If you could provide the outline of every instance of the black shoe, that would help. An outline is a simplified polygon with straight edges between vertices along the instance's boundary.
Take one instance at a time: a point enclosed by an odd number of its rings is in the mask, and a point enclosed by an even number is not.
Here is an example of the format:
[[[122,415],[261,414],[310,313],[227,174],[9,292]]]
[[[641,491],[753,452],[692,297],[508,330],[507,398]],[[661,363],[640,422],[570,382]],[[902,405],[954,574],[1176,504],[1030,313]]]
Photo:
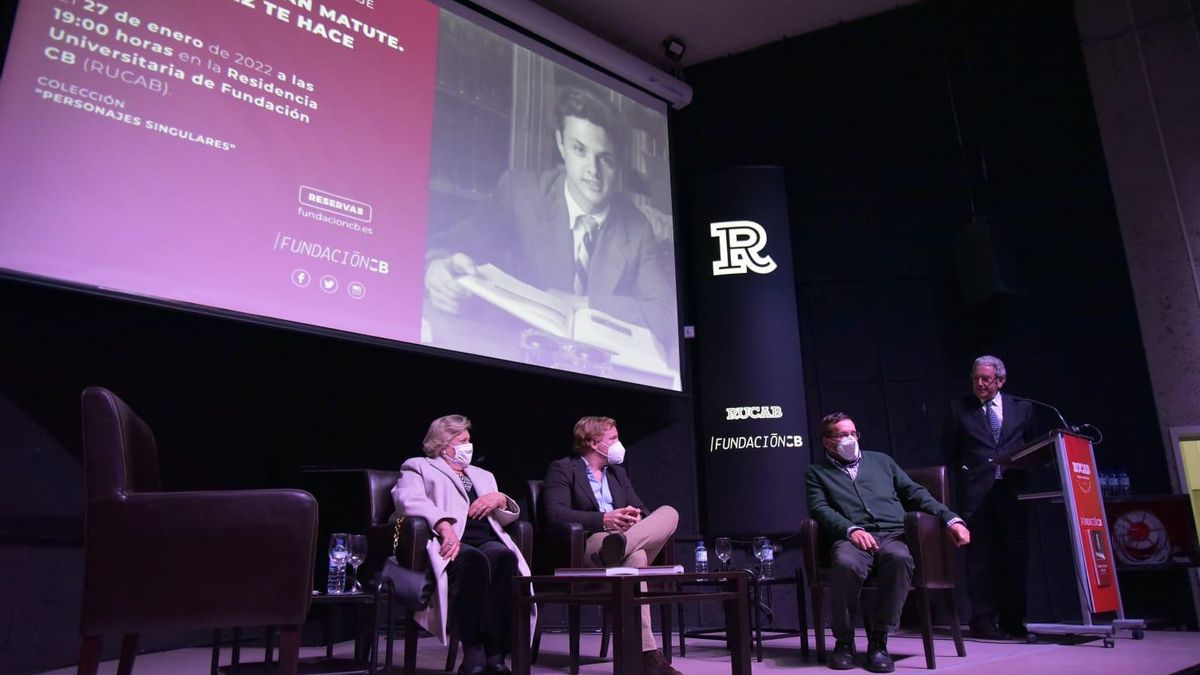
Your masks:
[[[837,640],[833,649],[828,658],[828,664],[831,669],[840,670],[848,670],[856,667],[854,661],[855,649],[853,640]]]
[[[488,672],[485,666],[476,666],[468,668],[464,663],[457,669],[457,675],[484,675]]]
[[[490,664],[485,667],[485,673],[492,675],[512,675],[512,671],[503,662],[496,664]]]
[[[874,673],[889,673],[895,670],[894,662],[887,650],[887,633],[878,633],[869,636],[865,669]]]
[[[605,537],[602,541],[598,555],[599,560],[602,566],[607,567],[619,566],[626,556],[625,550],[626,544],[626,539],[624,534],[618,533],[612,533]]]
[[[1011,641],[1013,637],[992,623],[973,623],[971,627],[970,634],[972,638],[987,641]]]

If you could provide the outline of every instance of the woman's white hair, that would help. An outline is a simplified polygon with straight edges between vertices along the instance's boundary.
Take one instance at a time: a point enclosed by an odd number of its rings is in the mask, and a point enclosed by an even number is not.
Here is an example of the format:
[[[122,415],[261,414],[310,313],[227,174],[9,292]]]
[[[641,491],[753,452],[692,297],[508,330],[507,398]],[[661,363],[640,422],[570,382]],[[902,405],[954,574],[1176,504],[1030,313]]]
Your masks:
[[[997,357],[989,355],[983,355],[974,360],[971,371],[973,375],[975,368],[982,366],[986,366],[994,368],[997,378],[1006,378],[1006,370],[1003,361]]]
[[[431,423],[423,442],[422,450],[427,457],[433,458],[438,456],[452,438],[462,432],[471,428],[471,421],[465,416],[455,414],[441,417],[436,419]]]

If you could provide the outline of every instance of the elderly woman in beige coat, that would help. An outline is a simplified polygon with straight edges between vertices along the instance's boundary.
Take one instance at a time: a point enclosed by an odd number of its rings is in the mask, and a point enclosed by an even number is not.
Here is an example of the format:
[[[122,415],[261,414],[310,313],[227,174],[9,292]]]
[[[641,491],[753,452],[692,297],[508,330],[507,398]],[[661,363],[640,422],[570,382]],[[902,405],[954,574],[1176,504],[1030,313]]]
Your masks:
[[[437,591],[429,608],[417,614],[416,621],[445,644],[448,618],[464,646],[464,658],[459,673],[510,673],[503,661],[511,646],[512,576],[530,574],[527,562],[503,528],[518,519],[520,509],[512,499],[498,491],[493,474],[470,464],[473,452],[470,440],[470,421],[459,414],[434,419],[423,442],[424,456],[405,460],[392,494],[398,515],[425,518],[434,534],[426,550],[437,581]]]

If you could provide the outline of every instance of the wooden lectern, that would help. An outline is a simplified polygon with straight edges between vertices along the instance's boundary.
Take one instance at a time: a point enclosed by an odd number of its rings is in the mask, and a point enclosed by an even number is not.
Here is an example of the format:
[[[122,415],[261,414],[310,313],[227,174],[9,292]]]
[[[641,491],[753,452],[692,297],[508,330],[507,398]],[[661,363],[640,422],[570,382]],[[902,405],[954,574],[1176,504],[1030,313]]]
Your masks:
[[[1061,490],[1018,495],[1021,501],[1048,499],[1064,502],[1070,536],[1083,624],[1053,623],[1031,623],[1026,625],[1032,643],[1039,634],[1077,634],[1102,636],[1106,647],[1115,647],[1114,636],[1118,630],[1131,630],[1135,640],[1144,637],[1145,621],[1138,619],[1127,619],[1124,614],[1092,443],[1088,438],[1069,430],[1059,429],[1039,437],[1022,447],[996,459],[998,465],[1020,469],[1030,469],[1052,463],[1056,464]],[[1115,618],[1107,622],[1101,622],[1099,615],[1114,614]]]

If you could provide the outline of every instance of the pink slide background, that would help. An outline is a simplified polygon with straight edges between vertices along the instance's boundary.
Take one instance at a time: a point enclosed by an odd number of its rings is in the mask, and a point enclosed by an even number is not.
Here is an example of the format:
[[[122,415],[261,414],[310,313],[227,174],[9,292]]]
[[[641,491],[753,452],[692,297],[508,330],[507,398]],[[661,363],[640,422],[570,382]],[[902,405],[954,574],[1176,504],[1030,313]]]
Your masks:
[[[314,0],[311,12],[283,0],[272,4],[292,11],[287,23],[269,15],[264,0],[214,0],[166,3],[153,0],[107,0],[104,14],[89,0],[26,0],[20,7],[0,91],[0,266],[14,271],[412,342],[419,340],[430,148],[437,51],[438,9],[423,0],[363,0]],[[315,220],[298,214],[301,185],[371,205],[371,223],[338,216],[372,233]],[[267,80],[317,101],[317,111],[229,78],[227,67],[254,78],[264,74],[233,62],[239,52],[273,68]],[[396,37],[402,52],[317,15],[321,4]],[[309,115],[307,125],[220,92],[222,82]],[[188,79],[180,80],[98,53],[99,44],[184,71]],[[354,37],[353,50],[297,26],[298,14]],[[205,137],[234,144],[230,151],[150,130],[147,121],[173,126],[189,137]],[[171,57],[117,40],[116,29],[173,48]],[[137,126],[69,105],[71,99],[139,118]],[[202,49],[150,31],[150,21],[201,39]],[[107,34],[66,23],[63,11],[107,25]],[[311,93],[275,78],[278,71],[314,84]],[[311,243],[323,258],[277,245],[291,241]],[[151,90],[141,76],[167,83],[166,94]],[[137,28],[117,20],[118,11],[142,19]],[[326,274],[337,280],[336,290],[327,293],[320,284]],[[213,90],[190,82],[193,75],[211,79]],[[61,33],[87,39],[91,44],[67,44]],[[356,281],[366,293],[357,298],[349,292]],[[73,52],[75,63],[64,63],[62,52]],[[214,47],[228,51],[228,59],[212,52]],[[302,269],[308,285],[297,284]],[[93,73],[96,62],[109,70]]]

